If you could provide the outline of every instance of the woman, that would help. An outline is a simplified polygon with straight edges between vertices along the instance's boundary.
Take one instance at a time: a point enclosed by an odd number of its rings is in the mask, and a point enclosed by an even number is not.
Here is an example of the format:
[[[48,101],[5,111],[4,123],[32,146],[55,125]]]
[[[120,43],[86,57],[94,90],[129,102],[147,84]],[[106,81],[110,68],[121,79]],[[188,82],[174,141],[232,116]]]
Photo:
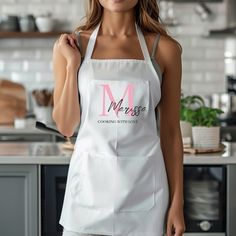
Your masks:
[[[77,236],[87,234],[134,236],[162,236],[166,232],[167,236],[173,235],[178,236],[182,235],[185,229],[183,213],[183,160],[182,143],[179,120],[179,116],[181,81],[181,45],[168,35],[159,21],[159,12],[156,0],[90,0],[86,24],[77,28],[78,34],[62,34],[55,44],[53,50],[53,67],[55,79],[53,118],[59,131],[66,136],[71,137],[77,126],[80,125],[74,151],[70,163],[64,200],[61,216],[59,223],[64,227],[63,236]],[[159,115],[159,131],[157,127],[157,115]]]

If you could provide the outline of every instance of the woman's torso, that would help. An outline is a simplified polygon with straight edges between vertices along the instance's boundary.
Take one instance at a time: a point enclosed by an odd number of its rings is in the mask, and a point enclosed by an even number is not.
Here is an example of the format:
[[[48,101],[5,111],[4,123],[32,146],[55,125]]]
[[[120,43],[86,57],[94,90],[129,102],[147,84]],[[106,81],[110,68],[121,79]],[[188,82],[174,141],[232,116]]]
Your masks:
[[[156,114],[155,110],[161,97],[161,73],[158,73],[152,63],[150,52],[147,46],[145,39],[140,31],[138,31],[137,38],[133,37],[131,42],[123,47],[118,41],[118,45],[112,44],[113,51],[112,56],[106,45],[107,41],[102,42],[102,38],[98,39],[98,32],[94,38],[90,35],[88,44],[85,51],[88,55],[86,60],[83,59],[78,75],[78,83],[80,99],[81,113],[81,120],[75,147],[79,146],[86,150],[93,148],[93,151],[99,153],[106,153],[118,155],[141,154],[147,153],[154,148],[159,141],[159,138],[156,123]],[[128,116],[124,110],[131,105],[133,105],[132,115]],[[115,114],[114,109],[114,104],[119,106],[119,114]],[[143,148],[139,148],[141,144],[145,144]],[[135,100],[130,104],[131,97]],[[126,55],[121,57],[124,51]],[[110,102],[114,98],[113,104]],[[104,110],[106,105],[107,112]],[[129,46],[132,49],[128,50]],[[99,59],[98,56],[100,50]]]

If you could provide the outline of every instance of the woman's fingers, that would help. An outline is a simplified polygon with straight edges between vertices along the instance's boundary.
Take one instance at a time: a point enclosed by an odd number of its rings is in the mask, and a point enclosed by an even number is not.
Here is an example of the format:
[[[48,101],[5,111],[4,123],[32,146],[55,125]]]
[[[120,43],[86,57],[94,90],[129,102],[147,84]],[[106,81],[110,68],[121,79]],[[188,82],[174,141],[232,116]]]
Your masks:
[[[63,43],[68,44],[72,47],[75,48],[76,48],[75,41],[74,41],[75,39],[69,34],[61,34],[60,38],[59,36],[58,43],[61,44],[65,44]]]
[[[78,41],[77,43],[78,38],[77,40],[77,35],[74,33],[71,34],[71,35],[74,40],[75,47],[79,49],[78,46]]]
[[[73,37],[70,35],[68,35],[68,38],[70,42],[70,44],[75,50],[76,48],[75,41]]]
[[[70,34],[68,34],[68,38],[70,42],[70,45],[74,48],[76,49],[77,48],[76,41],[76,35],[72,33]]]
[[[185,231],[184,227],[180,226],[182,225],[174,226],[173,225],[170,221],[167,225],[167,229],[166,236],[182,236]]]
[[[61,42],[65,39],[66,39],[67,35],[68,34],[61,34],[60,38],[59,39],[60,43]]]
[[[175,232],[174,236],[182,236],[185,231],[185,228],[183,226],[179,225],[175,227]]]
[[[182,229],[179,229],[175,230],[175,232],[174,236],[183,236],[184,231],[180,230]]]
[[[166,236],[173,236],[172,232],[173,232],[172,228],[172,224],[169,220],[167,223],[167,231],[166,229],[167,233],[166,231]]]

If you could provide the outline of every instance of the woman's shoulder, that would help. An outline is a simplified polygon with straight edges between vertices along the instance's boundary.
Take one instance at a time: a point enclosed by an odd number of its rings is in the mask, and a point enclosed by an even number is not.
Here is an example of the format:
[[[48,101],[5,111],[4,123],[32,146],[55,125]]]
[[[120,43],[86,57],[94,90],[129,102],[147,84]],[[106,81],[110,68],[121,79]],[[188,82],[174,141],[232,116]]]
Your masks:
[[[167,36],[156,32],[146,32],[144,31],[143,33],[150,55],[152,54],[154,49],[154,56],[155,60],[159,65],[162,73],[170,66],[168,65],[175,63],[176,60],[180,60],[181,56],[182,50],[179,43],[173,38],[171,36]],[[156,39],[157,40],[157,44],[155,44]]]
[[[161,34],[158,36],[159,33],[146,33],[144,35],[147,40],[147,44],[149,44],[150,50],[151,52],[153,45],[154,47],[154,42],[157,36],[158,37],[159,37],[158,43],[156,47],[155,55],[155,59],[161,63],[164,68],[166,64],[171,63],[171,61],[175,60],[180,58],[182,53],[182,48],[179,42],[172,37],[170,36]]]
[[[159,36],[158,46],[158,50],[165,51],[167,55],[168,54],[177,53],[181,53],[182,51],[180,45],[177,40],[175,40],[172,36],[166,35],[165,35],[158,33],[148,32],[150,33],[144,33],[144,35],[147,40],[150,44],[153,44],[157,36],[158,38]]]
[[[181,61],[182,49],[180,43],[170,36],[162,35],[160,38],[160,43],[159,47],[161,52],[163,63],[164,61],[165,67],[170,67],[173,65],[178,64],[179,61]]]

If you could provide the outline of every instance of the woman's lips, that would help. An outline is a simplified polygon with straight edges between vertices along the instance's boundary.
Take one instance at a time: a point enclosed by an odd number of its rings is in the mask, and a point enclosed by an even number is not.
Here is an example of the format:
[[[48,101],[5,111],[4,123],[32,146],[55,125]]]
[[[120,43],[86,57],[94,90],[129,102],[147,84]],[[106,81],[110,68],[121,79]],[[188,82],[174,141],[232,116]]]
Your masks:
[[[124,0],[112,0],[112,2],[116,3],[120,3],[126,1]]]

